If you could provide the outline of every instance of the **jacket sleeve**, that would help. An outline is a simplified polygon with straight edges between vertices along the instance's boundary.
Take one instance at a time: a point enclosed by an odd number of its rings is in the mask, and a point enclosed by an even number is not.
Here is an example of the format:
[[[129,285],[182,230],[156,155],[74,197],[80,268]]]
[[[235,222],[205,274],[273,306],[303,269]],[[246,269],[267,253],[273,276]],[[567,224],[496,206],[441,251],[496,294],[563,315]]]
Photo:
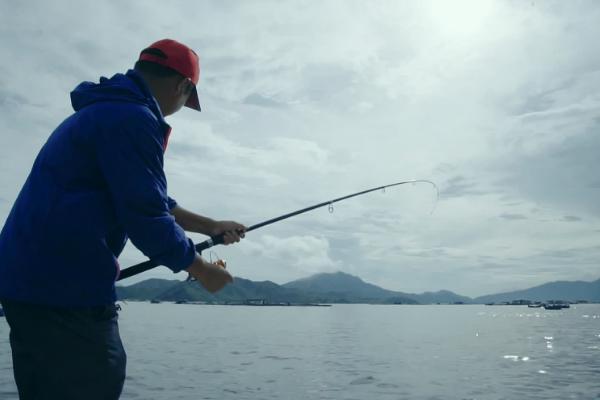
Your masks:
[[[171,210],[177,206],[178,204],[176,200],[170,197],[167,197],[168,209]]]
[[[121,118],[119,123],[102,129],[97,137],[96,149],[99,166],[108,187],[118,219],[134,245],[149,258],[160,265],[164,265],[177,272],[187,268],[193,261],[195,254],[194,245],[169,212],[170,200],[167,194],[167,185],[163,167],[162,128],[153,116],[135,109],[125,118]]]

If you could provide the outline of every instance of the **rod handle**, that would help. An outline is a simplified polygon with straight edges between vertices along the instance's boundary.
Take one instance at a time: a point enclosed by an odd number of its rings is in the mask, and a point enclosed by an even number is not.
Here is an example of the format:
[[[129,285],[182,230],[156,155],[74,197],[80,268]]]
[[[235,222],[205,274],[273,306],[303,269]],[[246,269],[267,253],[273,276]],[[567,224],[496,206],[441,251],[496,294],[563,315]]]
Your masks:
[[[201,254],[202,252],[203,251],[214,246],[225,243],[224,242],[224,235],[223,233],[218,235],[212,236],[208,239],[202,242],[195,245],[195,248],[197,252]]]
[[[211,237],[205,241],[197,244],[195,246],[197,252],[200,253],[205,250],[214,246],[219,245],[224,243],[224,237],[225,233],[222,233]],[[237,230],[238,235],[240,235],[244,232],[241,230]]]
[[[146,261],[120,271],[117,281],[119,281],[130,277],[149,270],[157,266],[157,264],[150,260]]]

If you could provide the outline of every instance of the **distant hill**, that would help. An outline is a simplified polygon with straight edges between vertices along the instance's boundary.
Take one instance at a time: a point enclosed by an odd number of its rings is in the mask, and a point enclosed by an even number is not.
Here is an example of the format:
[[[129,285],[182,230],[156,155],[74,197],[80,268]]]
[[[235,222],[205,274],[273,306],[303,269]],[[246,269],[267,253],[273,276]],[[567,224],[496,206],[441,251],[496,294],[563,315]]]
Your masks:
[[[474,302],[470,297],[462,296],[447,290],[441,290],[436,292],[425,292],[421,294],[410,294],[409,296],[413,298],[422,304],[435,304],[439,303],[444,304],[463,303],[468,304]]]
[[[600,302],[600,279],[592,282],[578,281],[560,281],[548,283],[528,289],[478,297],[473,300],[477,303],[501,302],[521,299],[535,301],[559,300],[570,301],[586,300],[592,302]]]
[[[451,303],[459,302],[470,303],[471,299],[467,297],[461,296],[449,291],[428,292],[421,294],[414,294],[388,290],[372,284],[368,283],[357,277],[343,272],[337,272],[333,273],[322,273],[287,283],[282,286],[288,288],[293,288],[307,292],[317,293],[332,298],[348,299],[348,302],[362,302],[420,304]]]
[[[307,293],[311,293],[313,297],[324,299],[337,302],[352,303],[393,303],[416,304],[417,301],[399,292],[390,291],[366,282],[355,276],[341,272],[334,273],[323,273],[290,282],[282,286],[289,289],[295,289]]]
[[[156,300],[175,301],[181,300],[192,301],[221,302],[242,302],[248,299],[263,299],[271,303],[287,302],[296,303],[308,303],[313,300],[304,294],[294,290],[284,288],[270,281],[256,282],[241,278],[235,278],[234,282],[226,286],[218,292],[213,294],[204,289],[198,282],[182,282],[178,285],[171,287],[162,293],[156,296]]]
[[[125,287],[117,286],[118,299],[174,301],[197,301],[222,303],[227,302],[243,302],[249,299],[263,299],[270,303],[288,302],[293,303],[362,303],[385,304],[453,303],[458,301],[468,303],[471,299],[457,295],[449,291],[429,292],[421,294],[410,294],[388,290],[366,282],[355,276],[341,272],[318,274],[302,279],[279,285],[269,281],[257,282],[237,277],[234,282],[215,294],[211,294],[196,282],[186,282],[169,280],[151,279]]]
[[[153,279],[125,287],[117,287],[118,299],[144,300],[177,301],[231,302],[240,302],[250,299],[264,299],[272,303],[284,302],[305,303],[312,301],[307,296],[292,289],[286,289],[270,281],[256,282],[241,278],[236,278],[232,284],[228,285],[219,292],[212,294],[205,289],[197,282],[174,281],[168,280]]]
[[[151,300],[163,292],[175,286],[179,285],[182,282],[178,280],[149,279],[129,286],[117,286],[117,295],[119,299],[142,300]]]
[[[585,300],[592,302],[600,302],[600,279],[593,282],[553,282],[523,290],[478,297],[473,299],[445,290],[415,294],[388,290],[366,282],[355,276],[342,272],[318,274],[281,285],[268,281],[257,282],[241,278],[235,278],[234,282],[215,294],[208,293],[198,282],[185,282],[173,280],[151,279],[125,287],[117,286],[118,299],[177,301],[198,301],[224,303],[229,302],[243,302],[249,299],[263,299],[270,303],[288,302],[293,303],[327,303],[418,304],[487,303],[492,302],[496,303],[521,299],[535,301],[560,300],[570,301]]]

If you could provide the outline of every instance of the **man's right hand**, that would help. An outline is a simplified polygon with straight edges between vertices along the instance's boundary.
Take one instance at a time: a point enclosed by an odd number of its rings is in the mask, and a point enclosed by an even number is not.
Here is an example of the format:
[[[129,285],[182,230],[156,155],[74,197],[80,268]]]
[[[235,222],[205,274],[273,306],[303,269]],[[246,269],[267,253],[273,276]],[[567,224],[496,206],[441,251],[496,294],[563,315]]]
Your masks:
[[[201,283],[209,292],[214,293],[220,290],[227,284],[233,282],[233,278],[223,266],[216,263],[210,263],[205,261],[197,254],[194,261],[186,270],[190,275]]]

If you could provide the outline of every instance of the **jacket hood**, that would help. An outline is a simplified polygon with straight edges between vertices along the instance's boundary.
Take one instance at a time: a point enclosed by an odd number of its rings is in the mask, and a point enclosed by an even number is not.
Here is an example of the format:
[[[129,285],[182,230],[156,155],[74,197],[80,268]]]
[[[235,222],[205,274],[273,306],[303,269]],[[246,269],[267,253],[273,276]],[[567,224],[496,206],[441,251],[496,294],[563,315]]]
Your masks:
[[[126,74],[116,74],[110,78],[101,77],[99,83],[87,82],[80,83],[70,94],[72,106],[76,112],[87,106],[98,102],[111,101],[134,103],[140,104],[148,106],[159,119],[164,122],[163,116],[158,104],[141,76],[133,70],[129,70]]]

